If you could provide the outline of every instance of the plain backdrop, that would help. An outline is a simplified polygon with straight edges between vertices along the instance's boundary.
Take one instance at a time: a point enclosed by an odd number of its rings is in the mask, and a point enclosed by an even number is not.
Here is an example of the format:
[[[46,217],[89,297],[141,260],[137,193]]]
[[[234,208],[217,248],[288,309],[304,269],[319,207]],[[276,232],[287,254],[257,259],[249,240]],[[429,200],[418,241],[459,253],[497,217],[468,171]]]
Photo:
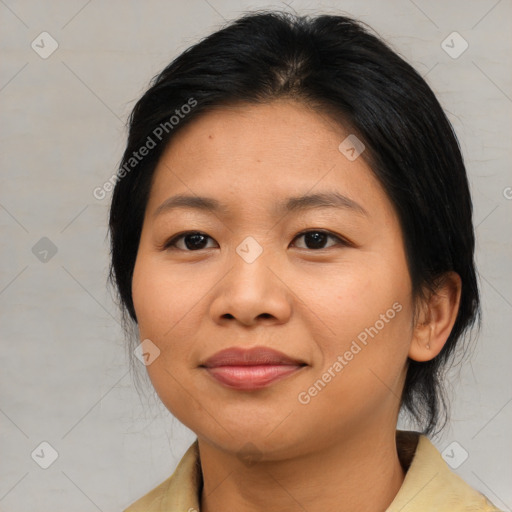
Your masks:
[[[20,1],[0,0],[0,45],[1,171],[0,205],[1,244],[0,301],[1,368],[0,443],[0,510],[5,512],[121,510],[169,476],[195,436],[168,413],[149,389],[138,394],[131,375],[119,315],[106,284],[108,261],[107,216],[110,195],[99,201],[92,192],[115,172],[124,148],[126,117],[152,77],[188,46],[248,10],[267,8],[294,10],[302,14],[329,13],[349,14],[368,23],[425,77],[446,110],[460,140],[472,187],[484,324],[471,358],[452,372],[452,419],[445,432],[433,440],[440,451],[454,449],[459,461],[468,456],[454,471],[506,511],[512,507],[512,405],[510,332],[512,327],[511,246],[512,175],[511,170],[511,1],[348,0],[316,2],[296,0],[270,3],[228,0],[144,1],[98,0]]]

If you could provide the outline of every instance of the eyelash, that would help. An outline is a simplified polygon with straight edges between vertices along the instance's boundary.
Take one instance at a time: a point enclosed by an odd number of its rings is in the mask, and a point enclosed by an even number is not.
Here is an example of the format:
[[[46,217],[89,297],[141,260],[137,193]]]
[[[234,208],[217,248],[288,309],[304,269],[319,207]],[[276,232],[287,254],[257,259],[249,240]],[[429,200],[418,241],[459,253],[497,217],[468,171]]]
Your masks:
[[[309,229],[301,232],[296,235],[293,240],[303,236],[309,233],[319,233],[327,235],[329,238],[337,240],[338,244],[329,247],[317,249],[312,249],[304,248],[307,250],[318,252],[327,250],[337,245],[346,246],[344,247],[352,246],[352,244],[338,235],[326,230],[318,229]],[[165,250],[179,250],[185,252],[199,252],[206,249],[191,250],[187,249],[180,249],[175,246],[177,242],[189,235],[202,235],[212,240],[213,240],[210,236],[205,233],[198,231],[186,231],[173,237],[163,244],[162,249]]]

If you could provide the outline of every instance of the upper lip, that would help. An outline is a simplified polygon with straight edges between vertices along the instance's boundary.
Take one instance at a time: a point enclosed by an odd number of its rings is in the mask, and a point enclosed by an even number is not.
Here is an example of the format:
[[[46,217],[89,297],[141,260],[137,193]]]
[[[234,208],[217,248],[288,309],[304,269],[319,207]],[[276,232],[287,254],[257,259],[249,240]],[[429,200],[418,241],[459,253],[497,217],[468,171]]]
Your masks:
[[[270,348],[261,346],[257,346],[249,349],[243,348],[233,347],[219,351],[205,361],[200,366],[208,368],[223,366],[244,366],[267,365],[306,365],[303,361],[290,357],[280,352]]]

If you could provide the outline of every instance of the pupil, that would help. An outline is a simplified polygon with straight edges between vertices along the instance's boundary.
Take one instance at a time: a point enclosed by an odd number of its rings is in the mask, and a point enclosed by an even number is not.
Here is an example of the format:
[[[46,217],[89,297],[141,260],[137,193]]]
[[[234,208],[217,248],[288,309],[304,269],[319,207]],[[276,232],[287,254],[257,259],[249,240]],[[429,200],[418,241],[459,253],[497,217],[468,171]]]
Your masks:
[[[190,234],[185,237],[185,244],[186,246],[189,250],[200,249],[205,245],[206,245],[206,237],[203,235],[199,233],[194,233],[196,234]],[[201,241],[201,238],[203,243],[199,243],[200,247],[198,245],[198,241]],[[192,240],[192,243],[189,243],[190,240]]]
[[[305,235],[306,245],[310,248],[322,248],[323,245],[327,236],[325,233],[315,232],[310,232],[312,233],[308,233]],[[309,243],[307,242],[310,242],[313,246],[313,247],[309,247]]]

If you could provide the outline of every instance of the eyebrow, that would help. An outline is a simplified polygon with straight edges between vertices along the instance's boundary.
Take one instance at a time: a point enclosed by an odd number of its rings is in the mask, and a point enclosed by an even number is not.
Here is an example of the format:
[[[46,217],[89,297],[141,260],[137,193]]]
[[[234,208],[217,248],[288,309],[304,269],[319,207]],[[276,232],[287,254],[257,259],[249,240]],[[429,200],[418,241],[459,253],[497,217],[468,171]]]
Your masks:
[[[299,196],[289,198],[283,203],[277,204],[274,209],[275,216],[290,212],[294,212],[317,208],[332,208],[350,210],[360,215],[369,216],[368,212],[358,203],[346,196],[337,192],[325,192]],[[154,211],[153,218],[177,208],[184,208],[202,211],[208,211],[225,215],[229,215],[229,209],[217,200],[213,198],[201,196],[194,196],[179,194],[168,198]]]

